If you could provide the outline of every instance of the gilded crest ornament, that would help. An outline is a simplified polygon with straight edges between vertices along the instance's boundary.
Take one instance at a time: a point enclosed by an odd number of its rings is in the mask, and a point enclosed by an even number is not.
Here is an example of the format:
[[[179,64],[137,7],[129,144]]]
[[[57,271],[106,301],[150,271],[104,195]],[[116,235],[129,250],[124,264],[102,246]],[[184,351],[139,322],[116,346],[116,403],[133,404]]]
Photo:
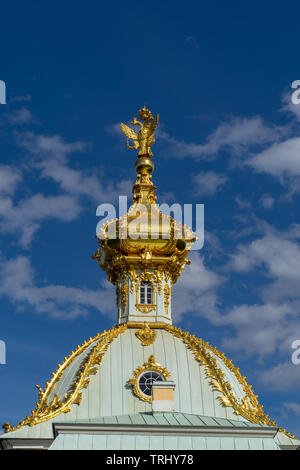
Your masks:
[[[154,119],[150,110],[144,105],[144,107],[138,111],[139,116],[143,122],[143,123],[139,121],[134,117],[131,122],[131,125],[139,125],[140,129],[138,133],[123,123],[121,123],[121,129],[127,138],[127,149],[132,149],[139,150],[138,156],[148,155],[150,157],[154,156],[151,150],[151,146],[155,143],[154,133],[158,123],[159,118],[159,114],[157,114]],[[133,141],[133,145],[131,147],[128,143],[129,139]]]
[[[137,337],[142,343],[143,346],[148,346],[152,344],[153,344],[156,339],[157,334],[155,330],[150,328],[148,324],[146,323],[144,323],[144,327],[135,333]]]

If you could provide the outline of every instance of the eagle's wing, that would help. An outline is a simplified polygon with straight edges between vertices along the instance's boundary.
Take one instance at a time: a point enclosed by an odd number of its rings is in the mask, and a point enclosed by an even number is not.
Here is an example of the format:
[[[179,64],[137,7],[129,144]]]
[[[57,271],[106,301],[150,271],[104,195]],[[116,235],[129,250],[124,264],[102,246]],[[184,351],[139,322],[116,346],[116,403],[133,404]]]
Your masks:
[[[123,133],[124,133],[126,137],[134,140],[138,140],[138,136],[135,131],[126,125],[122,123],[121,124],[121,129]]]
[[[151,130],[154,134],[154,132],[157,126],[159,119],[159,114],[157,114],[154,119],[152,123],[151,124]]]

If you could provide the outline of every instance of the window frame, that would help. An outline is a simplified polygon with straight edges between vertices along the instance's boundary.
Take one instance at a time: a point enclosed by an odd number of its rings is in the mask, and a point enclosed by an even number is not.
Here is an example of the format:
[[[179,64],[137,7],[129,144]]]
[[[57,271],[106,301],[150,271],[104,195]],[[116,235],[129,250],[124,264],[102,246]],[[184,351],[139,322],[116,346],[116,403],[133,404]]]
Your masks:
[[[145,306],[154,304],[153,300],[154,292],[153,285],[151,281],[141,281],[139,291],[139,304]]]

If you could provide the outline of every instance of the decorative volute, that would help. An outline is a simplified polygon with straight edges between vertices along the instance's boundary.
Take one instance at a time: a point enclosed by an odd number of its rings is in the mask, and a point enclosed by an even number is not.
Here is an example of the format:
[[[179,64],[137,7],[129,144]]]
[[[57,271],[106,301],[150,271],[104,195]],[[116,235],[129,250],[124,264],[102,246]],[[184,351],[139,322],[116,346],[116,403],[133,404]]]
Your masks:
[[[150,111],[145,106],[138,112],[144,124],[133,118],[131,125],[140,124],[140,130],[138,134],[126,125],[121,124],[122,130],[128,138],[134,140],[134,146],[129,146],[127,141],[127,148],[140,149],[135,166],[137,178],[133,188],[133,196],[132,205],[127,213],[120,218],[105,223],[96,235],[98,239],[98,248],[93,258],[97,259],[99,266],[108,274],[108,280],[116,286],[118,317],[118,323],[133,322],[144,323],[172,323],[171,306],[172,285],[175,283],[185,266],[190,263],[187,257],[195,238],[191,230],[185,225],[177,222],[169,215],[163,215],[156,203],[156,189],[152,181],[152,174],[154,167],[150,146],[154,143],[154,131],[158,122],[158,114],[154,119]]]

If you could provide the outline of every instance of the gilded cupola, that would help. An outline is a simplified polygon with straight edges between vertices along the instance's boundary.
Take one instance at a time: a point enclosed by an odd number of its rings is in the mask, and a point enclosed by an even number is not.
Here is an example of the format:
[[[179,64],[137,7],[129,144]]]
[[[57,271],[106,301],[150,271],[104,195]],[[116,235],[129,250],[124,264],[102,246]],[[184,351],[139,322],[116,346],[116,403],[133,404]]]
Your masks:
[[[132,189],[133,195],[132,204],[127,213],[119,218],[104,223],[96,235],[98,242],[98,249],[93,257],[97,259],[100,267],[106,271],[108,278],[116,287],[118,315],[118,323],[133,322],[156,322],[172,323],[171,310],[171,304],[172,286],[176,281],[184,268],[189,262],[187,256],[195,239],[194,235],[190,228],[170,216],[170,209],[168,214],[162,212],[156,201],[156,188],[152,181],[152,175],[154,168],[151,147],[155,141],[154,134],[159,118],[157,114],[154,119],[151,112],[145,106],[138,112],[142,123],[134,117],[130,124],[141,128],[137,132],[121,122],[121,129],[127,138],[127,148],[139,150],[135,166],[137,177]],[[133,145],[129,145],[129,140],[133,140]],[[168,206],[164,203],[164,210]]]

